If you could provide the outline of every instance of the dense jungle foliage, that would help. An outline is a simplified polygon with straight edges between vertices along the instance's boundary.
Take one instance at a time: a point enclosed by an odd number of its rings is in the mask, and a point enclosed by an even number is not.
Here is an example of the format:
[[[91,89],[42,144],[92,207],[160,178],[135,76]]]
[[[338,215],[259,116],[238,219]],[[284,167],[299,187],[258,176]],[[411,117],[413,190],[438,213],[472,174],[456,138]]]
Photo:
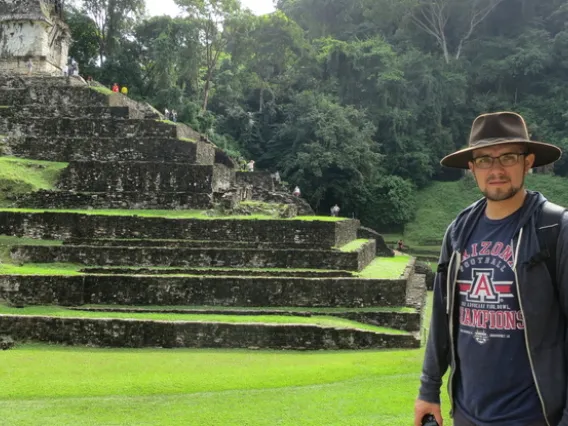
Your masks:
[[[413,219],[417,192],[439,180],[457,180],[461,175],[440,168],[439,159],[448,152],[465,145],[472,120],[481,112],[511,109],[525,115],[533,138],[568,147],[566,132],[568,97],[568,2],[564,0],[278,0],[275,13],[258,17],[241,7],[238,0],[175,0],[184,10],[183,17],[145,17],[143,0],[84,0],[80,6],[67,6],[66,17],[74,40],[70,54],[80,63],[82,76],[89,75],[108,86],[115,82],[128,86],[130,96],[150,102],[157,107],[178,110],[180,120],[209,135],[212,140],[234,156],[255,160],[257,168],[279,172],[292,189],[297,184],[313,207],[326,214],[335,202],[342,206],[342,215],[356,216],[366,224],[382,230],[398,228]],[[556,164],[555,174],[568,176],[568,163],[565,159]]]

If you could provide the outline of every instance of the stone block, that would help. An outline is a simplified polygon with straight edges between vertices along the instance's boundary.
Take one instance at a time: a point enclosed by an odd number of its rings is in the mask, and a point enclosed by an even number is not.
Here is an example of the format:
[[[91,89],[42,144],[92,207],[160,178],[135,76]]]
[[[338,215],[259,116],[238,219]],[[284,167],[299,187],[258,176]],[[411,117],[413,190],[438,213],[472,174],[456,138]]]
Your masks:
[[[87,138],[62,138],[53,136],[44,138],[30,137],[12,137],[8,139],[7,144],[13,155],[31,159],[62,162],[79,161],[152,161],[198,163],[198,144],[174,139],[152,138],[99,138],[95,137]]]
[[[156,162],[124,162],[74,161],[63,171],[57,184],[58,188],[80,192],[129,192],[152,193],[211,193],[223,187],[231,186],[233,177],[230,171],[226,174],[216,172],[222,167],[215,167],[211,165],[197,165],[182,163]]]
[[[220,219],[205,220],[195,219],[174,219],[155,217],[92,215],[73,213],[43,212],[31,213],[0,211],[0,234],[48,239],[88,238],[183,239],[198,241],[209,240],[233,242],[232,241],[270,243],[277,247],[281,245],[295,244],[325,249],[342,246],[355,239],[359,221],[349,219],[337,222],[292,220],[254,220]]]
[[[163,209],[187,209],[206,210],[214,207],[213,194],[209,193],[158,192],[113,192],[88,193],[69,191],[41,191],[21,195],[15,200],[15,205],[19,207],[49,209]]]
[[[29,136],[35,136],[39,138],[61,137],[70,138],[149,138],[177,139],[177,128],[173,125],[155,120],[129,119],[119,119],[83,118],[62,118],[37,118],[33,120],[26,121],[12,122],[9,131],[16,131]]]
[[[133,348],[150,347],[233,348],[285,349],[292,350],[351,349],[417,348],[421,343],[412,335],[385,334],[368,331],[310,325],[208,323],[188,322],[174,322],[143,320],[85,318],[59,318],[36,316],[12,316],[0,315],[0,329],[6,330],[16,341],[37,341],[49,343],[73,345],[90,345],[104,347],[126,347]]]
[[[60,262],[93,265],[124,266],[129,265],[148,266],[199,267],[226,267],[237,268],[241,267],[264,268],[294,268],[360,271],[372,261],[375,249],[374,240],[371,240],[356,252],[346,252],[327,250],[281,249],[207,248],[133,247],[68,246],[52,246],[20,245],[13,248],[12,254],[24,262],[43,263]]]
[[[404,306],[406,302],[407,279],[384,280],[343,277],[314,278],[296,277],[199,276],[161,276],[92,274],[72,276],[44,276],[0,275],[0,294],[13,295],[17,292],[24,305],[40,305],[53,304],[78,306],[84,304],[159,306],[258,307],[326,307],[349,308]]]

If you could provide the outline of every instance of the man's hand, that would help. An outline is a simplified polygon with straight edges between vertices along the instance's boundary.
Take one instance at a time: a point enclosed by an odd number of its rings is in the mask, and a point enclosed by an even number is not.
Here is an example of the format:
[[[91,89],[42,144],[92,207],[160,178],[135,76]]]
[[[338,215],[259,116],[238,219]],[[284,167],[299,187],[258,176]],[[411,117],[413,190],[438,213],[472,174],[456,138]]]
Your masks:
[[[415,415],[414,426],[421,426],[423,417],[426,415],[430,414],[434,415],[439,426],[443,426],[443,421],[441,413],[441,408],[439,404],[430,403],[417,399],[415,403]]]

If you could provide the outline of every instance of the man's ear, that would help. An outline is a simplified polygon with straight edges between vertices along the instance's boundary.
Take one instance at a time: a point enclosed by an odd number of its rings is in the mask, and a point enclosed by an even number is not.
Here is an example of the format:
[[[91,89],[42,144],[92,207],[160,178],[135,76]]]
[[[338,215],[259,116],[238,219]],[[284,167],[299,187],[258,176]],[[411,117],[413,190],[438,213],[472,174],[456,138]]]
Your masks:
[[[468,164],[469,169],[473,174],[474,170],[474,165],[472,161],[469,161]]]
[[[535,155],[532,153],[531,153],[525,156],[525,175],[529,173],[530,170],[533,166],[535,161]]]

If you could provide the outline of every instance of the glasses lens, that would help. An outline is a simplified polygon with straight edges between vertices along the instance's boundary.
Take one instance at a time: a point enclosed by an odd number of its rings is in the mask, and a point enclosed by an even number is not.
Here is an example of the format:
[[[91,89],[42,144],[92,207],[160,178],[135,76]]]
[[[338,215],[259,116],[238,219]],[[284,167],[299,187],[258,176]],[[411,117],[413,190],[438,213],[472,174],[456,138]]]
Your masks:
[[[519,154],[509,153],[501,156],[500,157],[500,161],[503,166],[511,166],[517,163],[519,156]]]
[[[491,157],[487,156],[481,156],[483,157],[479,157],[474,160],[477,167],[482,168],[482,169],[489,168],[491,167],[493,163],[493,159]]]

